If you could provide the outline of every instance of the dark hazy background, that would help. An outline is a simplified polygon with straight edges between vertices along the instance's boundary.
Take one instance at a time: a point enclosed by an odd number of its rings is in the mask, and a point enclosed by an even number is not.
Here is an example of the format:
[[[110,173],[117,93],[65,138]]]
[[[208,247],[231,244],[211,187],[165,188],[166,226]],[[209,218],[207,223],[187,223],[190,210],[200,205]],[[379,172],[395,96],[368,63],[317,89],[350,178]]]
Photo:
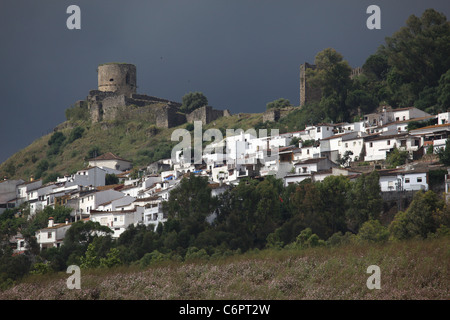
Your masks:
[[[146,94],[181,102],[182,96],[191,91],[202,91],[214,108],[228,108],[232,113],[264,111],[266,103],[281,97],[288,99],[295,105],[299,105],[299,65],[305,62],[313,63],[316,53],[330,46],[342,54],[352,67],[361,66],[369,55],[390,36],[402,26],[412,13],[420,17],[425,9],[433,8],[450,18],[450,0],[398,0],[394,1],[374,0],[349,0],[345,1],[327,0],[304,1],[272,0],[132,0],[126,1],[104,0],[38,1],[0,0],[0,163],[65,120],[64,111],[77,100],[85,99],[89,90],[97,88],[97,64],[108,62],[127,62],[137,65],[138,93]],[[371,3],[381,7],[381,30],[366,29],[366,9]],[[66,9],[71,3],[81,7],[81,30],[68,30]]]

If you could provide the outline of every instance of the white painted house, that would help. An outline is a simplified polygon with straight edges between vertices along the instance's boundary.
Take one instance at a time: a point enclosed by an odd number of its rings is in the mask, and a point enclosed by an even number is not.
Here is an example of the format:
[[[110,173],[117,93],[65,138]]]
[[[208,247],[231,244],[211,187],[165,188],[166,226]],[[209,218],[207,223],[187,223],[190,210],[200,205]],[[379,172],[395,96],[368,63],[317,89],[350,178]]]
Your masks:
[[[104,167],[120,171],[124,171],[128,170],[132,168],[132,162],[128,160],[121,158],[110,152],[108,152],[95,158],[89,159],[89,166],[96,167],[96,166],[101,167],[99,168]]]
[[[17,186],[21,185],[25,182],[24,181],[20,179],[21,180],[8,180],[0,181],[0,214],[4,212],[6,209],[14,207],[16,202],[15,199],[17,199]],[[12,202],[10,201],[15,200]]]
[[[34,190],[41,187],[42,185],[42,179],[38,180],[34,180],[26,182],[23,183],[17,186],[17,205],[19,205],[29,200],[28,197],[29,191]]]
[[[118,238],[131,224],[136,225],[139,223],[144,223],[144,207],[137,206],[131,210],[105,211],[91,210],[91,221],[98,222],[103,226],[107,226],[113,231],[112,238]]]
[[[99,205],[104,204],[110,201],[123,198],[124,194],[121,192],[112,189],[99,191],[92,189],[94,190],[89,190],[82,192],[77,200],[77,204],[74,212],[78,215],[89,215],[92,210],[96,210]]]
[[[57,182],[64,182],[67,187],[75,185],[87,187],[90,186],[96,187],[101,186],[105,186],[105,178],[107,173],[105,170],[95,166],[96,167],[91,167],[81,170],[74,174],[70,176],[60,177],[57,178]]]
[[[409,171],[401,169],[403,170],[382,170],[378,171],[380,175],[380,187],[382,192],[397,191],[418,191],[420,190],[427,191],[429,187],[428,182],[428,173],[425,171],[417,171],[413,170]]]
[[[38,243],[41,250],[44,249],[54,247],[59,247],[63,242],[65,235],[67,231],[72,225],[66,221],[66,223],[54,223],[54,219],[51,217],[49,218],[48,227],[41,229],[36,232],[36,238]]]
[[[400,133],[402,134],[390,135],[380,135],[370,136],[365,138],[365,154],[364,161],[368,161],[385,160],[388,152],[390,152],[395,146],[399,148],[401,144],[400,139],[404,139],[408,133]]]
[[[445,148],[446,142],[450,135],[450,123],[446,123],[444,124],[440,124],[429,126],[424,127],[413,130],[410,131],[410,134],[421,138],[421,142],[426,150],[429,146],[432,146],[435,152],[441,148]]]
[[[326,171],[339,166],[327,158],[323,157],[321,158],[315,158],[301,161],[294,164],[294,169],[295,167],[294,173],[290,173],[284,176],[284,182],[285,186],[286,186],[292,183],[298,183],[306,179],[311,179],[313,174],[318,173],[316,172]]]

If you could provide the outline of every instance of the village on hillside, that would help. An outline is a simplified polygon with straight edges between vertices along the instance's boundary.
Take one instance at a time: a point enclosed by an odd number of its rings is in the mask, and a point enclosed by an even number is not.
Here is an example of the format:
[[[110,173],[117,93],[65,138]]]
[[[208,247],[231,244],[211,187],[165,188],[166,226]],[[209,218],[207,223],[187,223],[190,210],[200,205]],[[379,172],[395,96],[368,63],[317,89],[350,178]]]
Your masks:
[[[380,187],[384,198],[393,198],[407,194],[429,189],[429,170],[447,169],[437,161],[436,152],[445,147],[450,131],[450,112],[432,115],[413,107],[394,109],[384,106],[380,112],[366,115],[359,122],[349,123],[321,123],[308,126],[301,131],[258,137],[248,131],[225,137],[219,144],[223,146],[224,154],[208,153],[203,155],[201,164],[193,164],[191,157],[186,157],[178,153],[176,159],[162,159],[139,169],[137,175],[132,173],[133,163],[109,152],[88,160],[88,167],[68,176],[58,177],[56,181],[43,184],[42,180],[5,180],[0,182],[0,212],[27,204],[31,217],[48,206],[64,206],[72,209],[71,220],[64,223],[57,223],[50,216],[47,227],[36,232],[37,243],[41,249],[60,246],[64,240],[65,234],[73,222],[90,220],[109,227],[113,232],[112,237],[117,238],[131,225],[141,224],[156,228],[167,221],[167,216],[162,209],[162,203],[168,200],[171,192],[183,178],[192,174],[207,177],[214,197],[237,185],[241,179],[262,179],[271,175],[282,180],[285,186],[306,180],[321,181],[332,175],[342,175],[353,181],[361,174],[378,170]],[[408,153],[409,157],[404,165],[393,168],[384,168],[383,163],[394,149]],[[23,253],[27,248],[24,237],[18,234],[9,240],[16,254]],[[108,174],[117,176],[119,183],[106,186],[105,178]],[[447,174],[441,187],[442,191],[448,192]],[[408,123],[419,123],[418,128],[408,130]]]

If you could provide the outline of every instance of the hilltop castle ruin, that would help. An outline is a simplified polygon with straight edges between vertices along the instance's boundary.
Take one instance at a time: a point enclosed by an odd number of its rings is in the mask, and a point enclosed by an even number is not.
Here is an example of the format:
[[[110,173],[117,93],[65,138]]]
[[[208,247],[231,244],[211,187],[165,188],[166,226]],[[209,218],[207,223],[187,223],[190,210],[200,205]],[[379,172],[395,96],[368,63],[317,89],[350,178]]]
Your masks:
[[[181,103],[142,94],[137,94],[136,66],[132,64],[122,63],[106,63],[98,66],[98,89],[90,91],[85,101],[78,101],[75,105],[87,107],[92,122],[99,122],[127,118],[133,118],[146,119],[150,121],[154,121],[157,127],[166,128],[174,127],[188,122],[201,121],[206,124],[220,117],[232,115],[228,110],[216,110],[209,106],[204,106],[188,114],[180,112]]]

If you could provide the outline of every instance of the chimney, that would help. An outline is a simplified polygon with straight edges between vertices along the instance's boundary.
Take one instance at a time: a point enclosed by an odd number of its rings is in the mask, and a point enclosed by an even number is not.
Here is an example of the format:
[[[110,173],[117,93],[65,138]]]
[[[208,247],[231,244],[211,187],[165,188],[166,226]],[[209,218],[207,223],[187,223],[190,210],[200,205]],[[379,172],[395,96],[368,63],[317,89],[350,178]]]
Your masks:
[[[53,227],[54,225],[54,221],[53,217],[49,217],[48,227]]]
[[[68,218],[65,219],[65,223],[67,226],[68,222]]]

